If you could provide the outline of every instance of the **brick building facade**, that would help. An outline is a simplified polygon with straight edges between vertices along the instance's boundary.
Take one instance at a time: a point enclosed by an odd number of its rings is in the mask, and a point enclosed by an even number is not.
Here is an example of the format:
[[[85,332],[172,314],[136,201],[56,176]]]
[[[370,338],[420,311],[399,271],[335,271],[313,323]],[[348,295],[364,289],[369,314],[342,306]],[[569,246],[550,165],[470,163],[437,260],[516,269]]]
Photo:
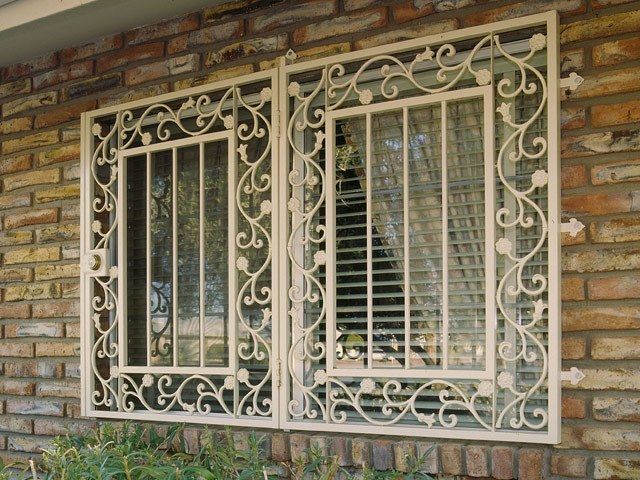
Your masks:
[[[240,0],[96,40],[0,69],[0,213],[1,221],[0,242],[0,456],[6,460],[31,458],[56,435],[91,427],[94,422],[79,418],[79,198],[80,112],[181,89],[272,67],[290,47],[297,51],[300,61],[553,9],[561,15],[561,63],[563,75],[577,71],[586,81],[574,92],[562,94],[562,217],[575,217],[587,226],[576,238],[563,237],[562,262],[563,333],[562,356],[566,367],[577,366],[587,375],[579,385],[563,389],[563,441],[558,446],[549,446],[441,441],[430,456],[429,469],[432,473],[501,479],[596,478],[640,478],[640,286],[640,2],[624,0],[539,0],[524,2],[497,0],[320,0],[314,1]],[[425,450],[435,442],[381,437],[316,435],[266,432],[274,461],[298,457],[312,442],[339,456],[341,465],[359,465],[366,461],[379,469],[405,468],[405,453]],[[197,442],[198,430],[189,429],[189,440]],[[237,429],[238,442],[247,431]]]

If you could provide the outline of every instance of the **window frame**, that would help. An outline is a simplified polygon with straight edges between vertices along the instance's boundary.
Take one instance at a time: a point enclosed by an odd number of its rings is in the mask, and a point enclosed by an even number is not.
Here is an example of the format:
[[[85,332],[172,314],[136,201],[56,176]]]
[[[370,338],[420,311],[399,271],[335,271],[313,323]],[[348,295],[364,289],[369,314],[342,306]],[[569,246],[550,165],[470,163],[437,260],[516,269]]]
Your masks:
[[[459,439],[543,443],[558,443],[560,439],[560,418],[561,369],[560,352],[561,331],[560,316],[560,226],[559,97],[560,79],[559,56],[559,18],[555,11],[472,27],[338,55],[283,66],[243,76],[239,79],[224,80],[167,94],[103,108],[82,114],[81,123],[81,280],[81,414],[88,417],[234,425],[259,428],[344,432],[346,425],[300,421],[290,418],[287,405],[292,393],[288,382],[287,339],[290,335],[286,292],[291,274],[287,261],[286,245],[289,221],[287,208],[288,168],[291,155],[287,137],[287,126],[289,119],[287,86],[291,76],[332,64],[357,61],[381,55],[391,55],[429,45],[468,39],[489,33],[493,34],[542,25],[546,26],[547,73],[545,78],[547,86],[548,211],[548,359],[547,374],[548,396],[548,424],[545,432],[472,430],[463,428],[414,430],[403,426],[347,425],[350,431],[360,433]],[[97,260],[104,275],[106,266],[118,265],[118,276],[127,275],[122,262],[124,251],[123,235],[118,235],[118,258],[108,258],[113,253],[93,250],[90,204],[94,197],[89,165],[94,152],[94,142],[91,132],[95,120],[125,110],[141,108],[157,103],[165,103],[222,89],[234,84],[243,85],[266,80],[270,79],[273,91],[270,120],[272,131],[271,157],[272,165],[272,202],[274,209],[272,220],[272,258],[273,322],[271,369],[273,411],[269,419],[243,418],[228,418],[214,414],[200,415],[165,413],[103,411],[93,408],[90,399],[94,389],[92,374],[89,332],[92,320],[89,314],[92,294],[91,277],[96,274],[89,265]],[[124,294],[124,282],[119,282],[119,309],[126,312],[126,298]],[[491,116],[493,127],[497,121],[494,108],[484,109],[484,120]],[[489,368],[496,349],[487,349],[486,367]],[[118,343],[126,345],[126,334],[121,327],[118,332]],[[326,115],[330,126],[338,115]],[[332,141],[324,144],[330,158]],[[125,197],[119,195],[120,212]],[[485,144],[485,150],[493,147]],[[186,367],[196,370],[200,367]]]

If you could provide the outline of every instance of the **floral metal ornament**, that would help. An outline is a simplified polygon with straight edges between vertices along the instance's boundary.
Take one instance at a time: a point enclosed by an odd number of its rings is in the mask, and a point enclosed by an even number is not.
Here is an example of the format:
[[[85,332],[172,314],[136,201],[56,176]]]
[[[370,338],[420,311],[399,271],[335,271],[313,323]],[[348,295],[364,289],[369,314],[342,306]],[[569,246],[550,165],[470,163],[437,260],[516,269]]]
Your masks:
[[[203,423],[235,423],[240,418],[252,418],[256,425],[272,426],[275,420],[270,391],[273,380],[271,264],[272,260],[272,184],[271,161],[274,150],[272,139],[272,93],[273,73],[255,75],[240,82],[224,82],[191,90],[189,95],[177,93],[89,113],[83,122],[83,134],[86,140],[83,155],[83,196],[91,199],[82,206],[85,229],[83,243],[85,252],[108,252],[98,258],[108,261],[105,277],[88,272],[82,279],[83,333],[83,412],[90,416],[117,418],[150,418],[154,415],[188,415],[191,421]],[[127,277],[125,252],[115,250],[126,228],[125,176],[122,168],[131,152],[142,152],[149,158],[157,152],[200,145],[201,156],[207,142],[224,142],[227,151],[235,173],[231,175],[229,217],[240,220],[234,222],[228,282],[232,282],[236,296],[228,304],[236,323],[229,326],[236,337],[230,342],[226,367],[166,365],[178,355],[175,339],[161,342],[171,329],[169,298],[161,286],[149,282],[149,308],[168,317],[162,326],[147,324],[148,358],[159,359],[160,363],[141,365],[132,362],[127,355],[127,303],[124,287]],[[163,183],[149,188],[149,212],[168,208],[162,201],[170,192]],[[257,197],[259,201],[257,210],[248,206]],[[201,332],[201,348],[206,347],[206,339]],[[201,187],[208,181],[200,172]],[[256,94],[252,83],[263,86]],[[201,172],[205,162],[200,158]]]
[[[313,428],[335,432],[347,425],[354,431],[457,438],[475,430],[474,438],[517,439],[545,442],[557,440],[558,418],[550,418],[551,394],[558,394],[557,374],[550,380],[549,351],[541,339],[552,338],[558,309],[549,307],[549,273],[546,267],[533,268],[559,232],[550,232],[549,216],[557,216],[557,211],[547,212],[546,199],[550,189],[558,187],[551,165],[550,134],[558,126],[544,123],[557,119],[557,92],[550,96],[549,89],[557,89],[557,78],[549,79],[546,60],[557,55],[557,39],[551,35],[557,18],[550,14],[519,22],[505,22],[486,28],[487,33],[461,34],[466,49],[458,51],[455,31],[444,42],[438,36],[346,55],[323,61],[284,66],[284,84],[288,100],[285,144],[291,160],[286,176],[288,191],[286,199],[288,233],[286,270],[290,280],[287,289],[288,336],[284,349],[289,378],[284,425],[289,428]],[[372,115],[392,109],[427,101],[430,95],[448,94],[447,99],[473,88],[491,92],[490,116],[496,123],[484,123],[486,138],[498,132],[496,151],[484,159],[500,195],[487,214],[495,227],[495,237],[487,239],[487,262],[495,262],[494,310],[485,312],[496,342],[489,356],[491,375],[481,378],[446,372],[433,379],[425,372],[416,372],[414,379],[411,368],[389,368],[373,375],[367,366],[349,369],[347,374],[332,366],[333,346],[327,339],[341,335],[335,328],[335,297],[325,277],[336,274],[330,267],[336,259],[327,212],[334,207],[328,201],[329,189],[343,187],[327,166],[325,155],[343,150],[354,164],[335,164],[335,168],[365,174],[365,142],[337,146],[332,135],[349,135],[339,130],[335,120],[343,109],[350,115]],[[513,43],[503,44],[501,36],[523,25],[539,27],[537,32]],[[520,236],[534,237],[522,248]],[[516,301],[524,306],[517,313],[511,305]],[[355,346],[358,340],[353,336],[343,341]],[[400,124],[408,118],[406,112],[396,117]],[[303,74],[315,80],[302,84]]]
[[[181,421],[288,429],[548,443],[559,442],[559,250],[558,149],[559,101],[557,14],[548,13],[295,64],[85,114],[83,118],[82,189],[82,412],[87,416]],[[128,336],[134,312],[128,297],[138,295],[128,282],[128,162],[132,158],[148,162],[157,155],[167,155],[171,172],[178,168],[177,151],[189,146],[204,170],[204,150],[211,142],[224,146],[227,196],[215,199],[229,211],[224,257],[226,287],[211,287],[225,302],[224,314],[208,313],[215,301],[199,296],[198,316],[224,317],[223,333],[192,329],[201,357],[192,366],[180,362],[177,295],[162,281],[147,284],[144,328],[150,361],[136,357],[137,339]],[[373,291],[373,266],[353,282],[364,285],[365,301],[337,298],[337,246],[336,196],[349,180],[367,192],[350,226],[368,247],[356,252],[369,265],[378,260],[390,290]],[[449,313],[449,285],[475,285],[460,292],[474,299],[470,312],[455,314],[474,320],[472,332],[448,328],[459,320]],[[159,181],[145,192],[149,212],[166,211],[184,193]],[[450,172],[463,165],[483,172],[459,181],[461,193],[446,194]],[[395,302],[381,322],[374,322],[374,295],[391,295]],[[414,268],[413,253],[435,243],[442,251]],[[414,175],[404,165],[429,157],[438,168]],[[414,232],[415,223],[441,222],[432,237]],[[207,179],[198,171],[199,206],[209,202]],[[337,312],[347,304],[358,308],[340,315],[357,326],[349,330],[337,322]],[[584,226],[573,219],[561,229],[576,236]],[[449,243],[449,230],[466,232],[463,240]],[[459,273],[444,259],[460,253]],[[372,210],[371,185],[383,192]],[[573,89],[580,80],[576,75],[564,84]],[[446,163],[457,154],[469,163]],[[408,252],[396,259],[389,246]],[[483,190],[479,200],[464,188]],[[176,273],[168,282],[176,287],[182,282]],[[482,250],[463,249],[465,239]],[[373,119],[386,115],[388,123],[374,124]],[[459,144],[458,151],[447,150],[447,142]],[[481,280],[469,284],[467,271]],[[449,362],[449,344],[458,356]],[[393,169],[403,164],[403,176]]]

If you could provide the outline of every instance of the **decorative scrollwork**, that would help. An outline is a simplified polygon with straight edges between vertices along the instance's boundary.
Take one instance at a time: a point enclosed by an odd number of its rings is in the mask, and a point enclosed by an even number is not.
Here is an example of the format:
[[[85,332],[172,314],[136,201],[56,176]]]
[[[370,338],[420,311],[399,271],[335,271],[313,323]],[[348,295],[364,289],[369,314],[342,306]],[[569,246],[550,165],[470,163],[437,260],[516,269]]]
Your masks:
[[[157,375],[157,362],[140,368],[140,374],[119,368],[123,360],[118,338],[119,330],[124,329],[118,299],[118,267],[109,268],[110,277],[93,279],[94,294],[90,306],[93,328],[91,334],[91,372],[95,385],[90,395],[91,409],[96,413],[103,409],[125,413],[142,411],[153,413],[179,412],[196,415],[223,413],[231,419],[241,416],[269,417],[273,416],[270,393],[265,391],[272,379],[271,324],[272,293],[269,274],[272,262],[271,227],[271,173],[272,131],[270,115],[271,88],[263,88],[256,99],[243,96],[240,86],[234,85],[219,92],[215,104],[210,93],[186,98],[176,110],[171,103],[155,103],[142,109],[122,110],[95,123],[91,129],[94,139],[94,151],[89,163],[95,197],[88,212],[92,233],[89,248],[113,249],[120,222],[118,195],[118,164],[120,153],[130,148],[164,142],[178,138],[193,138],[196,146],[199,136],[215,131],[232,131],[227,148],[238,147],[233,153],[238,175],[228,187],[234,191],[235,206],[229,217],[239,217],[233,251],[241,252],[232,268],[237,268],[237,297],[230,300],[229,308],[235,310],[238,330],[235,348],[227,353],[238,360],[240,367],[231,374],[204,375],[186,368],[183,373]],[[150,282],[149,306],[152,317],[163,321],[161,325],[151,323],[148,338],[149,357],[171,361],[177,348],[172,337],[172,300],[165,283]],[[155,209],[170,219],[171,193],[166,184],[152,186],[150,201]],[[263,197],[257,212],[250,205],[257,196]],[[256,309],[261,316],[257,326],[255,321]]]
[[[445,58],[452,59],[456,54],[456,48],[450,44],[445,44],[439,47],[435,53],[428,45],[423,52],[416,55],[414,59],[408,66],[401,60],[391,55],[378,55],[362,63],[356,72],[348,76],[344,65],[340,64],[331,65],[328,69],[328,82],[327,95],[330,100],[336,100],[331,104],[326,106],[328,111],[340,108],[351,94],[357,95],[360,103],[368,106],[373,100],[374,96],[371,89],[359,87],[358,82],[362,81],[363,73],[370,69],[371,65],[379,63],[384,63],[380,70],[380,93],[385,100],[396,99],[401,89],[397,84],[399,80],[404,80],[424,94],[431,94],[450,90],[468,73],[474,76],[478,85],[487,85],[491,82],[492,76],[491,72],[484,68],[476,70],[473,66],[477,53],[484,47],[491,43],[492,35],[487,35],[476,44],[472,50],[466,53],[464,58],[457,63],[445,62]],[[435,86],[425,85],[419,74],[420,67],[427,68],[432,65],[437,68],[436,78],[439,85]]]
[[[547,104],[547,85],[545,77],[532,61],[535,54],[546,47],[546,36],[537,33],[529,40],[529,51],[522,56],[512,55],[501,43],[498,35],[488,34],[462,55],[449,43],[434,49],[428,45],[409,62],[388,54],[379,55],[348,66],[337,62],[318,70],[319,81],[303,88],[296,80],[288,84],[287,92],[293,101],[287,127],[287,139],[293,161],[288,177],[290,196],[287,203],[291,228],[286,246],[292,279],[288,289],[289,319],[292,334],[287,359],[291,384],[291,396],[288,400],[288,414],[292,419],[321,421],[336,424],[360,421],[373,425],[414,424],[450,429],[460,426],[460,412],[465,412],[465,422],[475,421],[477,428],[492,431],[503,427],[504,416],[510,417],[508,428],[537,430],[546,427],[548,414],[543,407],[527,408],[530,398],[545,385],[548,366],[546,349],[534,328],[541,322],[548,307],[542,297],[547,288],[547,278],[539,272],[527,279],[524,273],[531,261],[546,245],[548,225],[543,209],[533,195],[548,184],[548,174],[543,168],[530,173],[530,185],[523,189],[515,185],[504,173],[503,163],[542,159],[547,152],[547,140],[540,134],[527,144],[532,125],[539,121]],[[323,328],[332,328],[331,319],[327,319],[327,290],[321,268],[328,260],[324,249],[328,233],[324,222],[327,196],[328,178],[323,162],[327,112],[336,112],[357,100],[363,106],[399,98],[402,89],[427,95],[453,90],[470,77],[480,86],[493,84],[494,92],[505,101],[496,109],[513,133],[502,139],[495,172],[507,195],[513,196],[518,211],[495,207],[496,224],[503,229],[535,229],[540,235],[531,251],[521,254],[507,236],[496,240],[494,249],[513,264],[498,280],[496,296],[497,312],[488,312],[487,322],[495,314],[518,335],[517,347],[506,339],[497,348],[499,363],[508,367],[493,380],[459,382],[452,379],[396,379],[368,377],[361,380],[341,378],[326,372],[327,356],[336,354],[324,339]],[[504,295],[513,297],[526,295],[532,298],[530,319],[517,321],[505,306]],[[521,122],[513,115],[513,104],[524,96],[535,96],[538,103],[534,113]],[[521,386],[514,377],[519,362],[536,363],[536,380]],[[501,71],[509,71],[509,62],[519,81],[516,85],[508,76],[498,81],[491,56],[501,56]],[[420,398],[427,394],[441,403],[421,408]],[[506,391],[508,400],[502,405],[497,397],[500,390]],[[482,50],[485,61],[481,68],[474,65]],[[435,77],[422,75],[428,70],[435,73]],[[387,376],[395,377],[391,368]],[[372,73],[381,64],[376,76]]]
[[[496,169],[501,184],[515,202],[516,212],[504,207],[496,211],[496,223],[507,232],[514,232],[517,227],[539,235],[532,248],[522,255],[515,254],[511,243],[505,236],[496,242],[496,251],[510,260],[511,266],[499,280],[496,295],[497,305],[501,316],[509,327],[517,332],[518,347],[511,341],[503,341],[498,347],[499,357],[509,365],[521,361],[526,363],[543,362],[536,382],[518,388],[511,373],[505,370],[498,375],[498,386],[510,393],[511,401],[507,403],[497,417],[496,427],[501,429],[505,417],[513,415],[508,423],[512,429],[520,429],[524,427],[535,430],[544,428],[548,421],[548,412],[543,408],[534,408],[530,415],[527,411],[527,403],[530,397],[544,386],[548,369],[548,353],[535,331],[535,327],[540,321],[547,306],[541,297],[547,289],[547,278],[536,272],[527,283],[524,276],[525,270],[546,245],[548,231],[547,215],[532,194],[547,185],[549,175],[543,170],[536,170],[531,176],[530,187],[521,189],[505,175],[505,162],[517,163],[525,159],[539,159],[547,154],[547,139],[536,135],[528,146],[525,142],[531,128],[541,118],[547,102],[547,82],[542,72],[531,64],[534,54],[546,46],[546,37],[541,34],[536,34],[529,40],[530,50],[523,58],[509,54],[500,41],[499,35],[495,35],[495,48],[517,68],[520,80],[516,86],[510,78],[503,78],[497,85],[498,95],[512,102],[503,102],[496,110],[502,115],[502,120],[513,132],[503,141],[498,154]],[[531,320],[527,322],[517,319],[506,303],[520,294],[531,298],[532,312]],[[538,101],[533,113],[518,124],[511,114],[512,104],[520,96],[527,96]],[[536,225],[534,214],[538,221]]]

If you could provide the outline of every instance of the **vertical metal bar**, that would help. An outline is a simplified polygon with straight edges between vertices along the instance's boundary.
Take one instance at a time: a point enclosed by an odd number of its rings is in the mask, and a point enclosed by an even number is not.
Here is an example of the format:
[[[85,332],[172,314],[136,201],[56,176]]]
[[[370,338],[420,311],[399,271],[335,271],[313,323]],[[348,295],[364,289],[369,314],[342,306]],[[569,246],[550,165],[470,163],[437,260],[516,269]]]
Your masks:
[[[149,151],[146,156],[146,314],[147,336],[146,340],[147,344],[147,366],[151,366],[152,329],[151,308],[151,302],[152,290],[151,286],[152,278],[152,267],[151,228],[151,193],[152,171],[152,156]]]
[[[366,163],[365,167],[366,171],[365,177],[366,193],[366,224],[367,232],[366,236],[367,242],[366,251],[367,273],[367,367],[372,369],[373,353],[373,341],[372,337],[373,331],[373,299],[372,256],[372,201],[371,190],[372,186],[371,177],[371,153],[372,149],[371,140],[372,131],[371,120],[371,113],[366,113]]]
[[[441,101],[441,172],[442,208],[442,240],[443,244],[442,265],[442,323],[443,321],[442,336],[443,369],[447,370],[449,359],[449,318],[448,295],[448,189],[447,166],[447,120],[446,101]]]
[[[496,280],[495,243],[495,211],[497,210],[495,196],[495,140],[497,131],[494,116],[494,101],[493,90],[491,87],[485,94],[483,98],[484,110],[484,146],[485,230],[485,325],[485,368],[493,373],[495,387],[495,345],[496,341],[498,317],[496,313]],[[495,429],[497,396],[494,392],[492,400],[492,428]],[[504,393],[506,399],[509,393],[506,389]],[[516,118],[514,112],[511,118]],[[510,404],[508,399],[505,404]]]
[[[409,201],[409,124],[408,107],[403,107],[403,229],[404,251],[404,317],[405,359],[405,369],[410,369],[410,363],[411,325],[410,298],[411,294],[410,289],[410,266],[409,227],[410,219],[409,210],[410,206]]]
[[[236,201],[236,186],[238,175],[239,156],[237,151],[238,145],[238,98],[240,94],[238,87],[234,84],[232,109],[234,122],[233,130],[228,140],[228,176],[227,182],[228,240],[228,262],[229,282],[228,286],[229,312],[228,360],[230,369],[236,374],[238,369],[238,361],[236,353],[236,347],[238,319],[241,312],[237,310],[237,290],[238,272],[236,264],[236,238],[238,227],[238,219]],[[239,415],[238,406],[240,401],[239,384],[236,376],[236,384],[234,390],[234,419]]]
[[[89,207],[93,198],[93,191],[89,177],[90,166],[89,160],[93,146],[93,136],[89,135],[90,129],[90,116],[86,113],[81,113],[81,135],[80,142],[81,146],[80,169],[81,208],[80,223],[80,258],[84,260],[90,245],[88,226],[91,222],[89,218],[91,214]],[[87,377],[95,377],[90,372],[89,345],[93,345],[93,336],[88,327],[88,301],[91,291],[91,282],[85,271],[81,271],[80,282],[80,341],[81,345],[80,364],[84,373],[81,377],[81,416],[87,416],[91,405],[89,401],[90,393],[93,389],[92,381]]]
[[[204,143],[200,143],[199,146],[199,324],[200,366],[205,367],[205,333],[204,329],[205,325],[205,259],[204,253],[205,237],[205,190],[204,167],[204,153],[205,147]]]
[[[548,41],[547,48],[548,70],[547,74],[548,92],[548,117],[547,125],[548,147],[548,217],[548,273],[549,279],[548,290],[549,367],[548,371],[549,379],[549,436],[551,441],[560,443],[561,435],[561,413],[560,409],[561,375],[561,357],[560,353],[561,337],[561,331],[560,310],[561,300],[560,237],[560,181],[560,164],[558,160],[560,156],[560,98],[559,94],[560,60],[558,39],[559,35],[559,17],[557,11],[549,12],[550,17],[547,22],[547,35]]]
[[[128,202],[127,197],[127,171],[126,167],[127,157],[122,154],[122,139],[119,125],[117,140],[110,140],[110,148],[117,148],[118,152],[117,187],[118,197],[116,201],[116,211],[109,212],[109,225],[116,224],[117,232],[116,244],[115,248],[109,245],[109,238],[105,239],[104,247],[108,249],[109,260],[119,267],[119,277],[117,283],[118,296],[117,301],[118,307],[117,311],[112,309],[109,313],[109,325],[117,324],[115,330],[109,336],[109,341],[119,343],[117,362],[118,369],[127,364],[128,355],[127,330],[128,305],[126,298],[128,269],[126,267],[126,254],[125,245],[127,245],[127,211],[126,206]],[[123,411],[123,381],[122,376],[116,375],[118,384],[117,391],[117,402],[116,407],[118,411]]]
[[[173,146],[172,151],[172,282],[173,286],[172,291],[172,305],[173,317],[172,321],[173,333],[173,366],[178,366],[178,293],[177,289],[178,285],[178,240],[177,236],[178,232],[177,227],[177,189],[178,185],[177,172],[177,148]]]

